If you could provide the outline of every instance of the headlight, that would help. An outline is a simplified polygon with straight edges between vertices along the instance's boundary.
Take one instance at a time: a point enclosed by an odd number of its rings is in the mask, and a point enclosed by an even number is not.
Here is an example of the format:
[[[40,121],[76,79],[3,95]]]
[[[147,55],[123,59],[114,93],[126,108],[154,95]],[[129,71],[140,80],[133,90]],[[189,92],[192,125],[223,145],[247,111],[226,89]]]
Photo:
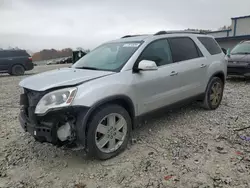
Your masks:
[[[46,113],[49,109],[59,108],[71,105],[77,91],[77,88],[75,87],[71,88],[67,88],[54,91],[49,93],[42,97],[42,98],[37,105],[35,111],[36,114],[42,114]]]

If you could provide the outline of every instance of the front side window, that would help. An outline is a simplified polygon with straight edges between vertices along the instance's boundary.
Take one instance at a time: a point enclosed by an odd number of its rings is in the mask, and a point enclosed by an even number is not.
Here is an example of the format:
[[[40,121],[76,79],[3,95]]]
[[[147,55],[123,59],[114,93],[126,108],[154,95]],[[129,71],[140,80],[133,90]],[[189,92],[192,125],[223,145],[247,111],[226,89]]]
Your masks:
[[[124,42],[118,43],[110,43],[104,44],[90,52],[77,61],[72,67],[75,68],[87,69],[100,70],[104,70],[117,72],[120,71],[129,59],[139,47],[141,44],[141,42]]]
[[[202,56],[199,52],[197,47],[193,41],[193,40],[187,37],[181,37],[179,38],[169,38],[168,40],[171,48],[173,60],[174,62],[178,62],[193,59],[198,58]]]
[[[139,59],[139,61],[144,60],[150,60],[155,62],[157,66],[160,66],[172,63],[173,62],[172,60],[171,51],[167,40],[166,39],[162,39],[153,42],[148,45],[142,53]]]
[[[250,43],[246,42],[244,43],[238,44],[237,46],[232,49],[231,53],[232,55],[235,54],[250,54]]]

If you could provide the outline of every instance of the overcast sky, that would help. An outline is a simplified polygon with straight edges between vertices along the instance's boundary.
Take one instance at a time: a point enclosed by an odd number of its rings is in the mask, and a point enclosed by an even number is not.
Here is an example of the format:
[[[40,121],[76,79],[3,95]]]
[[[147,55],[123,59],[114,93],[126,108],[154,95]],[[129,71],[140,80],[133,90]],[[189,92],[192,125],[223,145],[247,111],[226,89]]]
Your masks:
[[[34,51],[37,51],[44,48],[54,48],[59,49],[67,47],[77,48],[75,47],[91,48],[95,47],[101,43],[111,39],[115,39],[127,34],[152,33],[162,30],[171,30],[191,28],[207,29],[211,29],[215,30],[222,26],[231,24],[231,17],[242,16],[250,14],[250,0],[154,0],[0,0],[0,47],[5,48],[9,46],[14,47],[16,46]]]

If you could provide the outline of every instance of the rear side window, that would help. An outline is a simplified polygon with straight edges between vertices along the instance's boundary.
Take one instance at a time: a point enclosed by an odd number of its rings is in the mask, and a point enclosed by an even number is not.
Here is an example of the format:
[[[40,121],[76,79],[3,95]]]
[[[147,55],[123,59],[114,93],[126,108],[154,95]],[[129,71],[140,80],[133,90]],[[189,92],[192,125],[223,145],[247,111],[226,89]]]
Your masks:
[[[18,50],[17,51],[13,51],[10,53],[14,56],[18,56],[16,57],[21,56],[29,56],[27,52],[22,50],[23,51],[19,50],[21,51]]]
[[[198,37],[198,40],[201,42],[211,55],[213,55],[221,53],[221,49],[218,44],[217,44],[213,38],[207,37]]]
[[[169,38],[168,40],[171,48],[173,61],[176,62],[178,62],[193,59],[197,58],[202,57],[202,55],[198,48],[192,39],[191,39],[187,37],[181,37],[179,38]]]
[[[1,58],[12,57],[19,57],[26,56],[24,57],[29,56],[30,56],[26,51],[22,50],[2,50],[4,51],[0,51],[0,56]]]

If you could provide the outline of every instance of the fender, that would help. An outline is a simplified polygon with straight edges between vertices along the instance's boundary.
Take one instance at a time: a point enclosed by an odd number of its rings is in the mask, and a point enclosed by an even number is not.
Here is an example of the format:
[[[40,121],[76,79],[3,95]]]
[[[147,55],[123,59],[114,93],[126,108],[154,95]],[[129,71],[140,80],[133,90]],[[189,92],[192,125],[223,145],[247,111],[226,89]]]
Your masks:
[[[225,86],[226,79],[225,74],[224,75],[223,71],[219,71],[215,72],[213,75],[212,73],[212,77],[211,75],[209,79],[207,82],[205,93],[207,91],[208,85],[211,79],[216,76],[218,77],[218,76],[216,75],[221,75],[221,76],[219,76],[220,79],[222,75],[224,77],[222,78],[224,79],[222,79]]]
[[[128,112],[130,115],[133,123],[133,120],[135,116],[135,109],[134,105],[132,101],[128,96],[122,95],[115,95],[103,99],[95,103],[92,107],[88,108],[84,108],[87,109],[77,115],[76,128],[77,140],[81,142],[78,144],[80,144],[85,147],[86,147],[86,135],[88,128],[88,122],[90,118],[94,111],[98,109],[99,107],[103,105],[121,100],[127,103],[125,109],[129,111]]]

